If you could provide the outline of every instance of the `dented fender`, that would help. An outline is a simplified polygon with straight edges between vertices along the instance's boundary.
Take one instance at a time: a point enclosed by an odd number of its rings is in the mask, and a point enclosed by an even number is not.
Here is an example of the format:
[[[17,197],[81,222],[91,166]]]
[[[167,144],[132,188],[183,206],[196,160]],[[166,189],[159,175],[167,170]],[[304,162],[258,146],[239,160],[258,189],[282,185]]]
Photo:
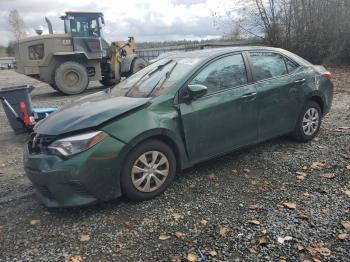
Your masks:
[[[128,144],[132,148],[138,144],[148,139],[155,138],[162,140],[172,148],[177,156],[179,163],[178,163],[181,169],[186,168],[189,164],[189,159],[184,144],[184,138],[179,134],[183,134],[182,129],[181,121],[178,110],[173,104],[172,99],[160,104],[152,104],[146,108],[136,111],[124,118],[118,120],[103,127],[102,130],[110,134],[120,140]]]

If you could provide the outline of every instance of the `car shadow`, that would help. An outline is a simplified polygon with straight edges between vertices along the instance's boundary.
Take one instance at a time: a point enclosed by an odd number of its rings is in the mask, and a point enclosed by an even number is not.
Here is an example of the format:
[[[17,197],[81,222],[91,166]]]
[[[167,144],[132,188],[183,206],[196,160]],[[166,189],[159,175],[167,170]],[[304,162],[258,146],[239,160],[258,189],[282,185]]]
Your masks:
[[[178,173],[176,177],[182,177],[196,172],[199,173],[218,168],[227,162],[228,160],[233,161],[246,157],[253,153],[264,152],[265,149],[270,149],[270,147],[274,147],[274,148],[279,146],[283,147],[287,147],[291,145],[294,146],[300,144],[300,143],[294,141],[287,135],[285,135],[280,137],[271,139],[257,144],[248,146],[228,153],[205,161],[197,164],[190,168],[186,169],[179,173]]]
[[[219,157],[214,158],[198,164],[194,166],[176,174],[175,182],[180,183],[185,180],[189,179],[193,179],[192,175],[199,176],[203,176],[203,174],[208,174],[208,170],[220,169],[228,161],[235,161],[246,157],[253,153],[259,153],[270,147],[285,147],[298,145],[299,143],[293,141],[287,136],[284,136],[277,138],[238,150],[232,152]],[[108,212],[122,211],[122,209],[133,209],[134,206],[137,210],[137,206],[141,204],[139,202],[132,201],[122,196],[122,197],[104,202],[98,203],[92,205],[70,208],[44,208],[49,211],[57,217],[64,218],[74,217],[78,218],[82,216],[92,216],[102,211],[109,213]],[[160,196],[155,199],[159,200],[162,196]]]

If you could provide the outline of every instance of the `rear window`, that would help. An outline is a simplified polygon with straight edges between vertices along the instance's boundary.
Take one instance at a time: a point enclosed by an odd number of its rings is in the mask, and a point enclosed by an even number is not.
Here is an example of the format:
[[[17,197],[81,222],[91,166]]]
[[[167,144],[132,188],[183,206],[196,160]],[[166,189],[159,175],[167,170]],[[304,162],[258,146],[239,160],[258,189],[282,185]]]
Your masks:
[[[256,79],[258,81],[284,75],[288,73],[287,69],[286,64],[282,55],[276,53],[268,52],[250,52],[250,55],[254,70]]]
[[[299,66],[299,65],[289,59],[285,57],[284,60],[285,58],[285,62],[287,67],[288,73],[291,73],[295,71]]]

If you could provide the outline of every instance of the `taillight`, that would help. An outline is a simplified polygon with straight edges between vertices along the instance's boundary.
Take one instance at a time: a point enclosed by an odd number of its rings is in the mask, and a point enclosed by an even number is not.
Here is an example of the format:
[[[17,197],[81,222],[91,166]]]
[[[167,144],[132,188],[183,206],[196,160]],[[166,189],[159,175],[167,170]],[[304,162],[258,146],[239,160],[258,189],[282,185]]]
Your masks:
[[[325,78],[325,79],[330,80],[331,80],[332,76],[331,72],[327,71],[322,74]]]

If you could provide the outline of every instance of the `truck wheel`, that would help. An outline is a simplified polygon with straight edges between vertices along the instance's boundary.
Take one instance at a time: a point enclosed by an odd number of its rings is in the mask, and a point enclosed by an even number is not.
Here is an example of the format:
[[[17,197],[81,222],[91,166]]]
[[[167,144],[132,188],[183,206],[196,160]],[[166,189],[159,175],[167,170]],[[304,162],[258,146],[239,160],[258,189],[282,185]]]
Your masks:
[[[147,66],[148,64],[145,60],[139,57],[136,57],[133,61],[131,66],[130,75],[134,74]]]
[[[56,69],[55,76],[55,84],[58,90],[67,95],[71,95],[78,94],[82,92],[87,88],[89,83],[89,79],[87,71],[85,67],[81,64],[73,61],[69,61],[62,64]]]
[[[57,86],[53,83],[48,84],[55,90],[58,91],[58,90]]]

